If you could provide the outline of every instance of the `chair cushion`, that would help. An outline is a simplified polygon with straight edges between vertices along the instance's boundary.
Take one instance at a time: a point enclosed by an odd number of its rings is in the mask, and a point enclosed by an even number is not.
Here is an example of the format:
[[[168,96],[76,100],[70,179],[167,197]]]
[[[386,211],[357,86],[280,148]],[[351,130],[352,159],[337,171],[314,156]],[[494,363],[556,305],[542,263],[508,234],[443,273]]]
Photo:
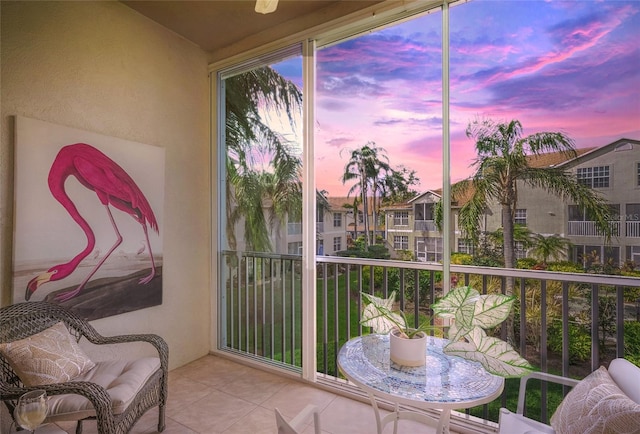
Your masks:
[[[601,367],[579,382],[567,395],[551,418],[551,425],[558,434],[638,434],[640,426],[640,406],[624,394],[611,377],[606,368]]]
[[[112,400],[113,414],[120,414],[129,406],[138,393],[149,379],[160,367],[160,360],[156,357],[148,357],[135,360],[124,360],[97,362],[95,368],[73,381],[88,381],[104,387]],[[89,400],[80,395],[69,394],[52,396],[49,399],[49,413],[46,421],[52,422],[66,420],[79,420],[88,417],[95,416],[95,411]]]
[[[640,368],[624,358],[618,358],[611,361],[608,370],[611,377],[626,395],[640,405]]]
[[[26,386],[35,386],[54,383],[66,382],[86,373],[95,366],[94,362],[84,353],[66,327],[62,321],[51,327],[31,336],[21,340],[0,344],[0,351]]]
[[[549,426],[540,422],[525,417],[521,414],[514,413],[502,407],[499,414],[499,434],[513,434],[517,433],[524,434],[555,434],[555,431]]]

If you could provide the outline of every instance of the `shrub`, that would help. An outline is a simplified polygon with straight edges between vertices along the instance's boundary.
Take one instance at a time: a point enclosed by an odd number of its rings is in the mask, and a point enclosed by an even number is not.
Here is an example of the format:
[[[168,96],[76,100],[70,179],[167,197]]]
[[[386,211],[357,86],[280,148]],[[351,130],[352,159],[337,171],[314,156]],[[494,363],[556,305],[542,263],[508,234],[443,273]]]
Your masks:
[[[624,332],[625,358],[640,367],[640,322],[634,321],[625,321]]]
[[[534,267],[538,262],[536,259],[532,258],[521,258],[517,260],[516,268],[521,269],[533,269]]]
[[[573,364],[589,360],[591,356],[591,338],[588,330],[585,328],[569,322],[569,362]],[[548,348],[557,353],[562,353],[562,327],[560,323],[555,323],[549,328],[548,339]]]
[[[451,262],[452,264],[461,265],[471,265],[473,261],[473,256],[465,253],[460,253],[456,252],[451,254]]]
[[[547,271],[565,272],[584,273],[584,268],[579,264],[569,261],[562,261],[558,262],[549,263]]]

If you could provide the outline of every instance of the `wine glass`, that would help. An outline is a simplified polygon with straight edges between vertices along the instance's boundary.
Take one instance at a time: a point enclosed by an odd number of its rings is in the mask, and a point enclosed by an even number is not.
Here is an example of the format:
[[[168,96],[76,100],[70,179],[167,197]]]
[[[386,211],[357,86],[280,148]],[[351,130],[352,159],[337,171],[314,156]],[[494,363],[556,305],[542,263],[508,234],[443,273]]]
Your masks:
[[[34,433],[37,427],[39,427],[46,417],[48,408],[46,390],[33,390],[22,395],[19,399],[14,412],[15,420],[21,427]]]

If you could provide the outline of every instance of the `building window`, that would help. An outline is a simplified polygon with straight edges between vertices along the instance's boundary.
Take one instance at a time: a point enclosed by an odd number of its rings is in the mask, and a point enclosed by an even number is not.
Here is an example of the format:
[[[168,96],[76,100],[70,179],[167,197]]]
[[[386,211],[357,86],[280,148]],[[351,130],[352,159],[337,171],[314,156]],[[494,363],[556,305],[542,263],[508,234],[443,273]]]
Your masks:
[[[341,237],[334,237],[333,240],[333,250],[336,252],[341,250],[342,249],[341,244]]]
[[[523,242],[519,241],[514,241],[515,247],[515,255],[516,259],[519,259],[526,258],[526,254],[527,252]]]
[[[635,267],[636,268],[640,267],[640,246],[626,246],[626,261],[633,262]]]
[[[394,249],[397,250],[408,250],[408,236],[394,236]]]
[[[427,237],[426,240],[426,257],[427,261],[436,262],[441,261],[443,256],[442,253],[443,246],[442,242],[442,238],[432,237]]]
[[[397,211],[395,212],[394,213],[394,225],[397,226],[408,226],[408,215],[408,211]]]
[[[457,251],[460,253],[473,254],[474,252],[474,248],[473,241],[469,239],[458,239],[458,246]]]
[[[586,210],[582,208],[577,205],[568,205],[568,221],[593,221],[593,218],[589,216]]]
[[[434,220],[433,211],[434,207],[434,203],[421,203],[419,204],[415,204],[414,209],[415,216],[415,220],[420,221],[430,221]]]
[[[333,221],[334,227],[341,227],[342,225],[342,214],[340,213],[334,213],[333,216]]]
[[[637,186],[640,186],[640,163],[638,163],[636,164],[637,168]]]
[[[302,255],[302,242],[290,242],[292,243],[288,243],[288,253],[292,255]]]
[[[628,203],[625,207],[625,220],[628,221],[640,221],[640,203]]]
[[[324,240],[320,239],[321,240],[317,240],[317,254],[320,255],[324,255]]]
[[[616,246],[590,245],[574,245],[572,249],[572,255],[571,259],[576,262],[581,263],[586,268],[596,267],[606,265],[618,266],[620,259],[620,247]]]
[[[514,219],[514,223],[520,225],[526,226],[527,224],[527,210],[525,209],[516,209],[515,212]]]
[[[596,167],[582,168],[577,168],[577,181],[582,184],[591,188],[604,188],[609,187],[609,177],[610,175],[609,166],[594,166]]]
[[[358,211],[358,223],[363,223],[364,221],[364,216],[363,211]]]

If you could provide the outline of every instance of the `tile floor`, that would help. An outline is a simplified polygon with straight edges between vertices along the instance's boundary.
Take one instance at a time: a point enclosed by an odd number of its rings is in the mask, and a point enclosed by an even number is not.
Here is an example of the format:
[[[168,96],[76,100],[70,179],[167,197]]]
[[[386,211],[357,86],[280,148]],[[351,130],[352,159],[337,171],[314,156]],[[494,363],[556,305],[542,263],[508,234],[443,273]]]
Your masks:
[[[356,401],[289,379],[253,368],[216,356],[206,356],[187,365],[171,371],[169,375],[169,398],[167,407],[166,434],[272,434],[277,432],[275,424],[274,408],[278,408],[286,417],[292,418],[308,404],[313,403],[321,409],[320,417],[323,434],[367,434],[377,432],[371,405]],[[143,416],[132,430],[132,434],[146,434],[157,433],[157,409],[152,409]],[[399,434],[434,434],[435,430],[428,426],[411,421],[401,420],[399,426]],[[84,422],[83,434],[98,433],[94,422]],[[75,424],[62,424],[58,426],[70,434],[75,433]],[[308,425],[303,434],[313,433],[313,427]],[[391,424],[385,428],[385,434],[394,432]]]

